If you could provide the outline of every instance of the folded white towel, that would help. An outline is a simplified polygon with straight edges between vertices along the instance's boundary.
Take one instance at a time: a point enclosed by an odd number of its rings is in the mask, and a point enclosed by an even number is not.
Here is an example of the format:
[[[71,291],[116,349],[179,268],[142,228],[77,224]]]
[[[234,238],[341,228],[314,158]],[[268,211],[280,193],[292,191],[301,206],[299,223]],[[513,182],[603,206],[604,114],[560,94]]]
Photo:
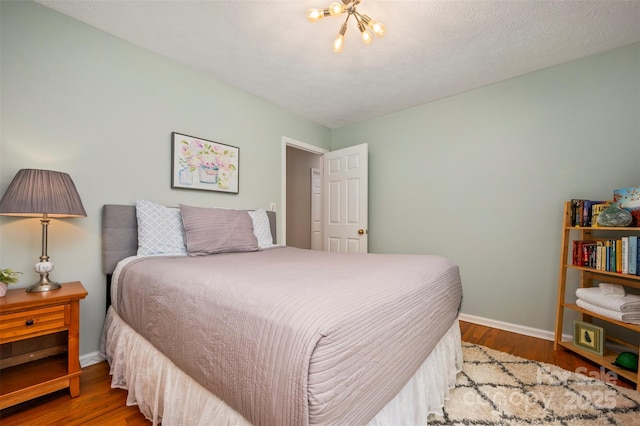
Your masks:
[[[625,291],[623,286],[615,284],[609,283],[601,283],[600,282],[599,287],[602,291],[603,294],[610,294],[622,296],[625,296]]]
[[[601,287],[589,287],[587,288],[578,288],[576,291],[576,296],[581,299],[591,304],[614,311],[623,312],[636,312],[640,313],[640,295],[627,294],[623,296],[612,294],[603,294]]]
[[[577,306],[597,314],[623,322],[635,324],[640,324],[640,312],[630,313],[624,313],[607,309],[591,304],[580,299],[576,301]]]

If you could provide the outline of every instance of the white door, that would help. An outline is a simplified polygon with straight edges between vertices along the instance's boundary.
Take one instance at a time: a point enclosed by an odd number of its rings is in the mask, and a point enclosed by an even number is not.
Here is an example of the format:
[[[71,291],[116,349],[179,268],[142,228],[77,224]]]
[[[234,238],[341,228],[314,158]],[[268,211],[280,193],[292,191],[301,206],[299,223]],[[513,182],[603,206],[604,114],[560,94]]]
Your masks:
[[[367,233],[368,217],[368,144],[359,145],[327,153],[323,155],[324,173],[323,179],[324,193],[324,250],[342,252],[355,252],[366,253],[368,249],[368,237]]]
[[[311,168],[311,241],[310,248],[313,250],[323,250],[322,235],[322,181],[320,168]]]

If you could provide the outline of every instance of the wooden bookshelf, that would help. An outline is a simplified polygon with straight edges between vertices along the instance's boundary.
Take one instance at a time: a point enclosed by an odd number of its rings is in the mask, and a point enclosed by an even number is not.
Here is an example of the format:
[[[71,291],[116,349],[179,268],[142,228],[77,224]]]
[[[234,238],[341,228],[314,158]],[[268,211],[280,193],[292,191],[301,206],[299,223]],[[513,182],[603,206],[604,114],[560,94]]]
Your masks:
[[[565,325],[565,310],[568,309],[579,313],[582,321],[590,323],[596,318],[613,326],[630,330],[635,334],[636,338],[634,342],[628,342],[605,334],[606,339],[620,345],[640,351],[640,325],[623,322],[586,310],[568,301],[567,294],[575,294],[575,290],[580,287],[584,288],[595,286],[600,282],[612,283],[631,288],[640,289],[640,276],[609,271],[572,264],[570,255],[572,251],[572,244],[573,240],[594,241],[604,240],[612,236],[619,236],[640,235],[640,227],[584,227],[572,226],[571,217],[571,202],[565,202],[560,255],[560,266],[558,282],[558,296],[556,310],[556,325],[554,343],[554,350],[569,350],[600,365],[610,371],[635,383],[637,391],[640,380],[640,372],[634,372],[617,367],[613,364],[619,353],[605,349],[604,356],[576,346],[573,341],[563,340],[563,332]],[[579,278],[575,282],[567,282],[567,273],[570,269],[578,271]]]

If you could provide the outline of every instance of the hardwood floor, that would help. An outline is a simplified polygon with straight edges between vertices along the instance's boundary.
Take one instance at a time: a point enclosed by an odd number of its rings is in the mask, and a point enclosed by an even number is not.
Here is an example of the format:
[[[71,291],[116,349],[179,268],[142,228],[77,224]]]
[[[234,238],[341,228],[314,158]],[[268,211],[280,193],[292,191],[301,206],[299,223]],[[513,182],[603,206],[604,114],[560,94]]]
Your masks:
[[[106,361],[84,368],[81,377],[81,394],[75,398],[70,398],[68,390],[62,390],[0,411],[0,426],[28,425],[32,426],[67,425],[89,425],[93,426],[104,425],[148,425],[152,424],[145,419],[136,406],[130,407],[126,406],[127,391],[120,389],[110,389],[110,383],[109,368]]]
[[[136,406],[126,407],[126,390],[110,389],[110,378],[106,361],[85,368],[81,377],[81,394],[76,398],[71,398],[66,390],[61,391],[0,411],[0,424],[4,426],[25,425],[89,425],[93,426],[104,425],[150,425]],[[554,364],[571,371],[581,368],[585,369],[582,373],[595,377],[601,373],[598,366],[572,353],[565,351],[554,352],[552,342],[505,331],[469,323],[461,322],[462,341],[474,343],[529,359]],[[618,381],[618,385],[634,388],[629,382]]]

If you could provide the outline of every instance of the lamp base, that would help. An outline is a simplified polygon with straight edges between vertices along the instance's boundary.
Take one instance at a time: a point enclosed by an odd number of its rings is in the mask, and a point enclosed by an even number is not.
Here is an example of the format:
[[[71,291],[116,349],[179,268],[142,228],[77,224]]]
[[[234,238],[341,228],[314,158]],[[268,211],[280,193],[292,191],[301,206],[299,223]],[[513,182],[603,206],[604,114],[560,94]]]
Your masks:
[[[45,292],[61,288],[61,285],[58,283],[52,283],[44,284],[36,283],[27,288],[26,291],[31,293],[34,292]]]
[[[31,293],[36,292],[45,292],[61,288],[61,285],[59,283],[50,281],[47,276],[41,276],[41,279],[36,283],[30,286],[25,291]]]

